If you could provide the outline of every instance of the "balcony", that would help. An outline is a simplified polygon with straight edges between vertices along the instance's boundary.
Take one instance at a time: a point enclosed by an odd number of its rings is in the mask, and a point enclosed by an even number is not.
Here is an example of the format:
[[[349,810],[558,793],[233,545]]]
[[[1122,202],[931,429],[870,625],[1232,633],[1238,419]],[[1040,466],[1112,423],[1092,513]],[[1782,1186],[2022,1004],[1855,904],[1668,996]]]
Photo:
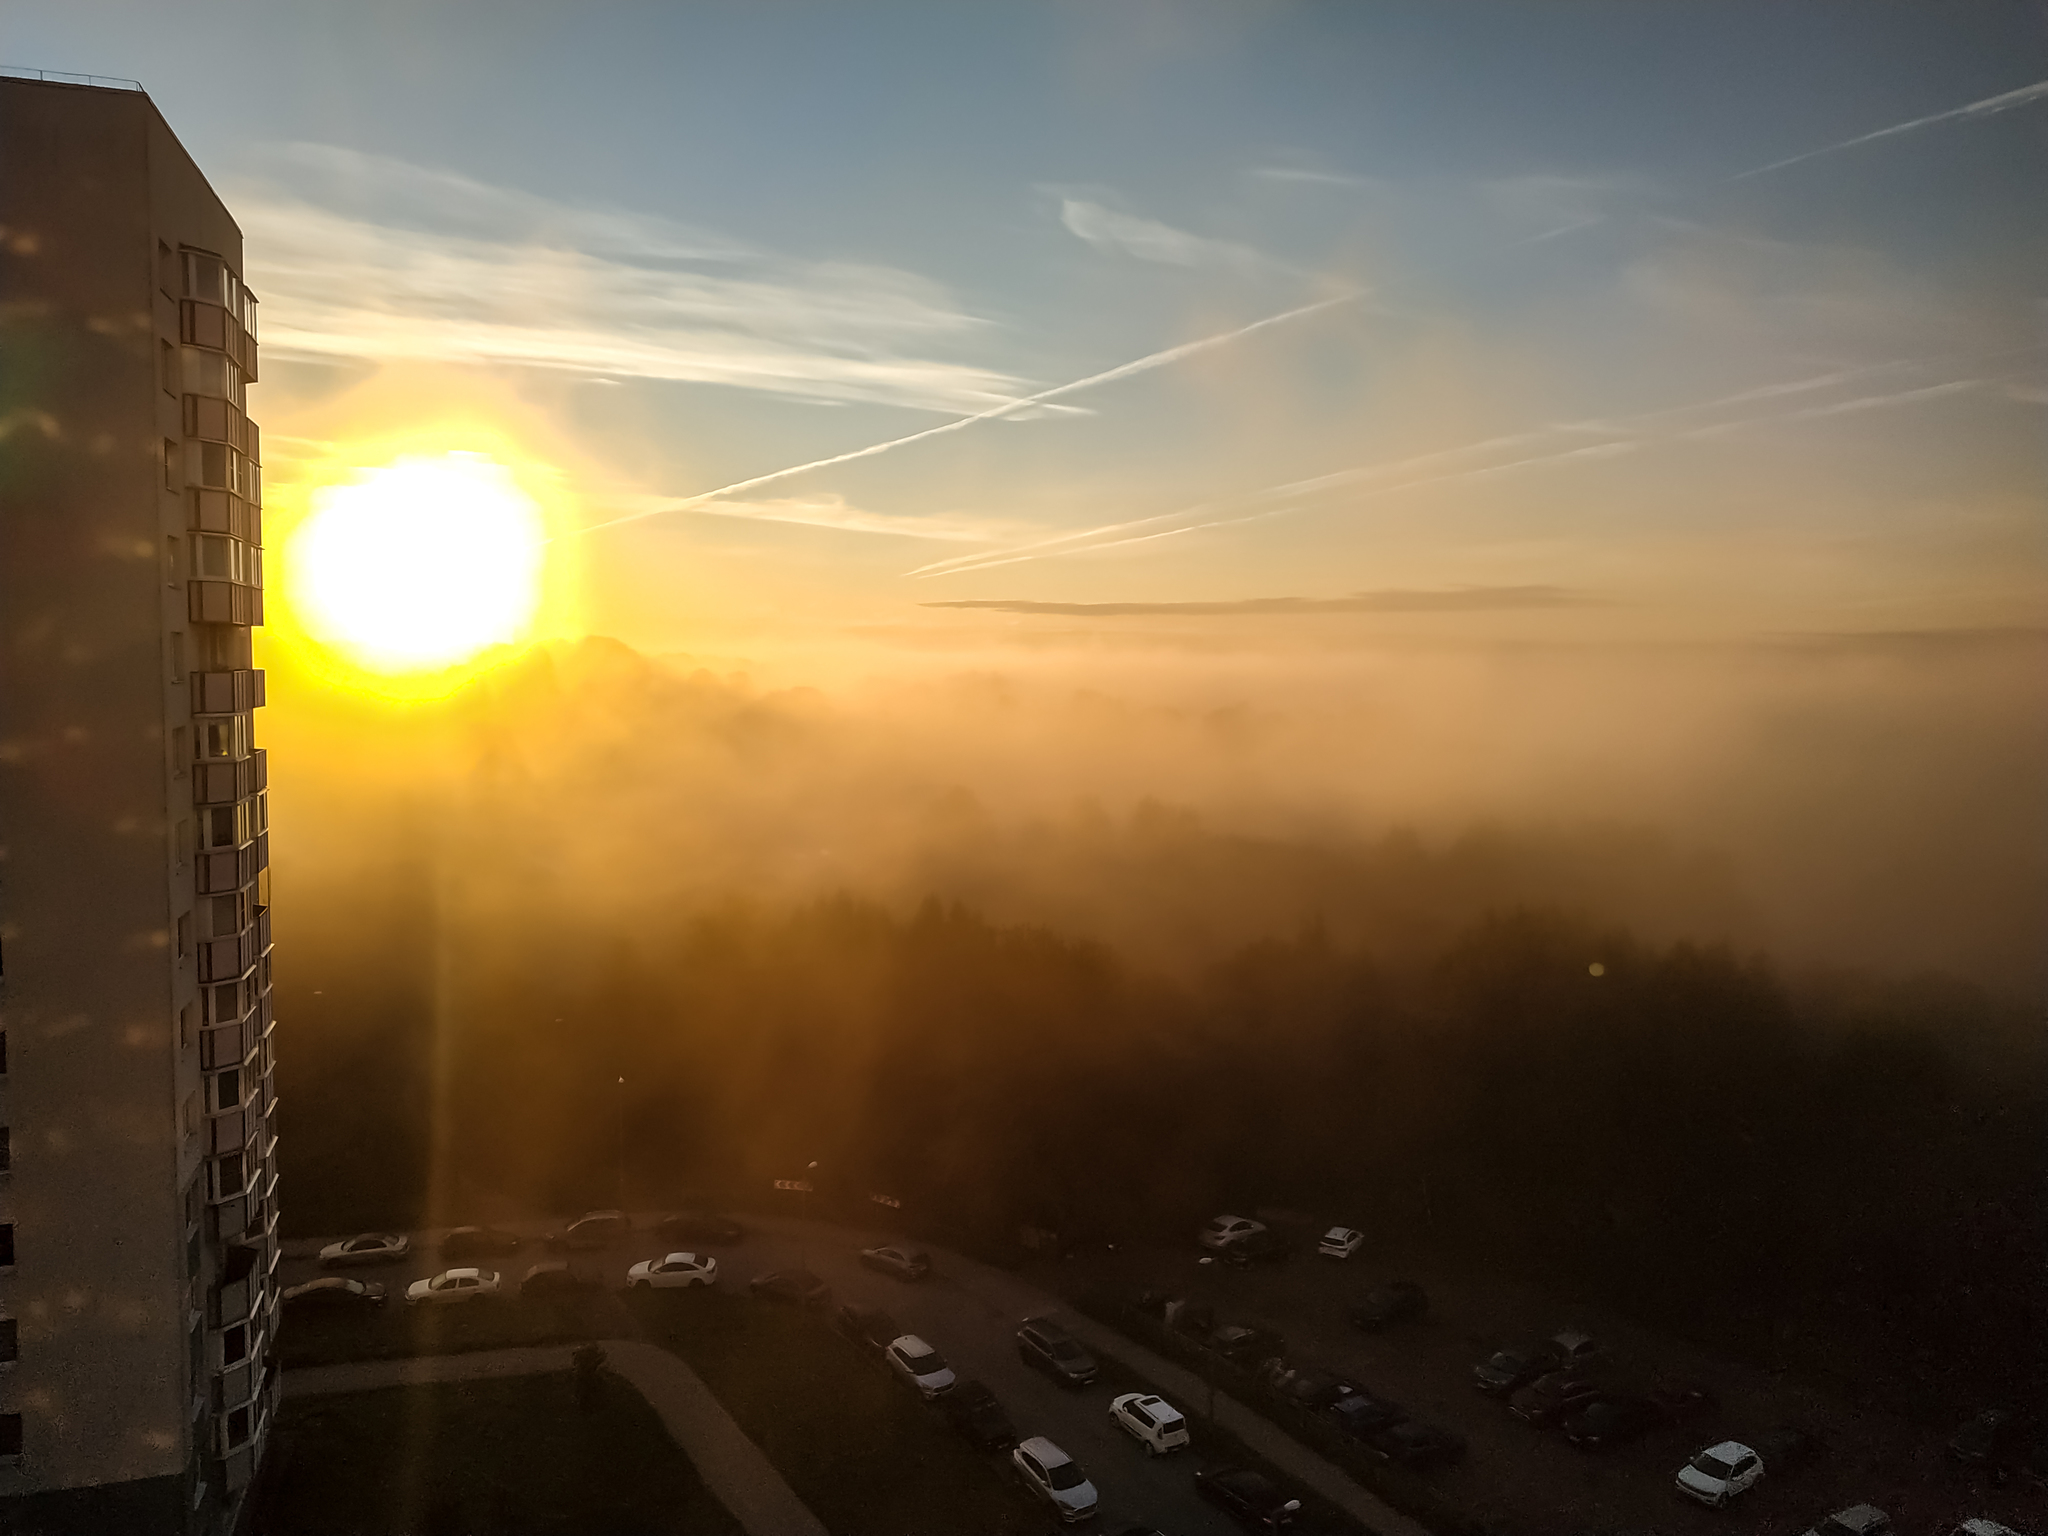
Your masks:
[[[225,624],[259,626],[264,623],[262,589],[239,582],[209,579],[195,579],[188,582],[188,618],[191,623]]]
[[[266,749],[255,749],[248,758],[224,761],[214,760],[196,764],[193,771],[194,803],[200,805],[224,804],[245,798],[267,787],[267,764]]]
[[[227,490],[198,487],[189,490],[189,507],[188,526],[195,531],[227,535],[259,548],[262,544],[261,509],[256,504]]]
[[[209,1326],[218,1329],[241,1323],[259,1309],[267,1272],[260,1262],[262,1256],[258,1249],[242,1244],[232,1244],[224,1251],[222,1277],[212,1290],[209,1300]]]
[[[247,1145],[254,1125],[258,1123],[245,1107],[236,1109],[209,1117],[206,1124],[205,1150],[207,1156],[221,1156],[239,1151]]]
[[[241,848],[195,855],[195,891],[200,895],[223,894],[241,889],[254,881],[258,872],[267,866],[267,834],[259,834],[255,840]]]
[[[201,346],[224,352],[243,370],[249,382],[257,381],[257,345],[236,316],[220,305],[197,299],[186,299],[181,302],[181,340],[187,345]]]
[[[245,713],[266,703],[265,674],[262,669],[238,669],[226,671],[195,671],[190,674],[192,710],[195,715]]]
[[[198,978],[202,983],[234,980],[248,973],[267,944],[267,921],[260,919],[241,933],[202,941],[198,947]]]
[[[260,462],[259,435],[254,423],[231,401],[213,395],[187,394],[183,397],[184,435],[189,438],[221,442],[227,444],[251,459]]]

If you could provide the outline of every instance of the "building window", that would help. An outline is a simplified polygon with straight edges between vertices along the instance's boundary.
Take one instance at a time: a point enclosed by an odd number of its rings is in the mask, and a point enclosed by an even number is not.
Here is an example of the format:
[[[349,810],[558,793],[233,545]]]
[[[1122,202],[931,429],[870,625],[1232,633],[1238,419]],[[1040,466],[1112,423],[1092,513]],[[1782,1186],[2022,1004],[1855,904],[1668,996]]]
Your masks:
[[[195,1043],[199,1006],[196,999],[186,1003],[180,1010],[178,1019],[179,1041],[181,1048],[190,1049]]]
[[[180,379],[180,368],[178,350],[171,342],[160,338],[159,351],[161,381],[164,392],[177,396]]]
[[[18,1324],[15,1318],[0,1318],[0,1364],[17,1362],[18,1358]]]
[[[177,958],[186,958],[190,950],[191,936],[191,916],[189,912],[179,915],[176,925],[177,940],[176,949]]]
[[[163,465],[164,485],[166,489],[175,490],[179,489],[179,446],[176,441],[168,438],[163,441]]]
[[[6,1030],[0,1030],[0,1076],[6,1075],[7,1071]]]
[[[174,252],[168,243],[160,240],[157,249],[158,280],[161,291],[168,297],[177,297],[178,270]]]
[[[185,633],[180,630],[172,630],[169,637],[170,649],[171,681],[176,684],[185,680]]]
[[[238,1325],[224,1330],[222,1334],[222,1357],[225,1366],[232,1366],[247,1358],[248,1352],[248,1341],[246,1328]]]
[[[14,1223],[0,1223],[0,1268],[11,1268],[15,1263]]]
[[[182,1104],[181,1116],[184,1133],[187,1137],[196,1136],[198,1127],[198,1094],[196,1090],[187,1094]]]
[[[0,1458],[20,1458],[23,1447],[23,1417],[18,1413],[0,1414]]]
[[[11,1156],[10,1127],[0,1126],[0,1172],[11,1172]]]
[[[249,1438],[250,1430],[250,1409],[243,1407],[235,1410],[228,1414],[226,1422],[226,1438],[230,1448],[238,1446]]]

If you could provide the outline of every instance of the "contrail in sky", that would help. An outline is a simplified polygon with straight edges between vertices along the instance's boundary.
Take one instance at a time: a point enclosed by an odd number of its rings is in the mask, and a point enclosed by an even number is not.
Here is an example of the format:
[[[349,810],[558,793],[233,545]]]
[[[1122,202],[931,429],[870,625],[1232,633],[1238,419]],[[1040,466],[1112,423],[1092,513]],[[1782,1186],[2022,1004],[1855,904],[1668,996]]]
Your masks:
[[[1950,121],[1998,114],[2048,97],[2048,81],[2042,81],[1963,106],[1900,123],[1738,173],[1729,180],[1737,181],[1761,175],[1867,143],[1912,132],[1922,128]]]
[[[1028,407],[1157,368],[1235,341],[1259,331],[1341,305],[1353,303],[1364,296],[1363,291],[1354,291],[1257,320],[1228,332],[1177,345],[1090,376],[1053,387],[992,408],[907,435],[736,482],[661,506],[590,524],[574,531],[580,535],[694,507],[747,490],[814,470],[875,456],[907,445],[1011,414]]]

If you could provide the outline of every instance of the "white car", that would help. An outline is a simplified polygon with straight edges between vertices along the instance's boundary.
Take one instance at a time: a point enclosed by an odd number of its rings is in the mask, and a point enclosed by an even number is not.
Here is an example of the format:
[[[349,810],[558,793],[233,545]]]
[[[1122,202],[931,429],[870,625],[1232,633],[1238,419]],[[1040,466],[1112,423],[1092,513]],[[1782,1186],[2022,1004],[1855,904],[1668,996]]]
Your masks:
[[[408,1305],[464,1303],[485,1297],[494,1297],[499,1293],[501,1281],[499,1274],[472,1267],[450,1269],[433,1277],[414,1282],[406,1289],[405,1298]]]
[[[320,1250],[319,1261],[323,1267],[338,1267],[395,1261],[404,1257],[410,1250],[409,1238],[402,1234],[366,1233],[327,1245]]]
[[[1347,1259],[1359,1249],[1364,1240],[1364,1234],[1354,1229],[1336,1225],[1325,1232],[1318,1245],[1318,1254],[1339,1259]]]
[[[1112,1421],[1139,1441],[1151,1455],[1161,1455],[1189,1444],[1188,1422],[1177,1409],[1160,1397],[1148,1394],[1128,1393],[1114,1397],[1109,1411]]]
[[[1012,1464],[1029,1490],[1051,1505],[1062,1521],[1072,1523],[1088,1520],[1096,1514],[1099,1495],[1076,1462],[1045,1437],[1033,1437],[1017,1445],[1011,1456]]]
[[[1962,1521],[1955,1529],[1951,1536],[2021,1536],[2018,1532],[2007,1526],[1991,1520],[1980,1518],[1973,1518]]]
[[[945,1360],[936,1350],[915,1335],[905,1335],[893,1340],[885,1353],[885,1358],[893,1371],[918,1390],[921,1396],[929,1400],[951,1391],[955,1383],[955,1376]]]
[[[1731,1440],[1701,1450],[1675,1475],[1678,1491],[1711,1507],[1721,1507],[1751,1488],[1764,1476],[1764,1467],[1758,1454],[1748,1446]]]
[[[1805,1536],[1889,1536],[1893,1528],[1890,1518],[1886,1513],[1869,1504],[1860,1504],[1836,1512],[1805,1533]]]
[[[718,1272],[717,1260],[709,1255],[700,1256],[691,1252],[673,1252],[660,1259],[651,1259],[635,1264],[628,1270],[628,1285],[637,1289],[707,1287],[715,1284]]]
[[[1217,1215],[1198,1235],[1198,1240],[1205,1248],[1220,1249],[1253,1233],[1263,1232],[1267,1229],[1263,1223],[1232,1215]]]

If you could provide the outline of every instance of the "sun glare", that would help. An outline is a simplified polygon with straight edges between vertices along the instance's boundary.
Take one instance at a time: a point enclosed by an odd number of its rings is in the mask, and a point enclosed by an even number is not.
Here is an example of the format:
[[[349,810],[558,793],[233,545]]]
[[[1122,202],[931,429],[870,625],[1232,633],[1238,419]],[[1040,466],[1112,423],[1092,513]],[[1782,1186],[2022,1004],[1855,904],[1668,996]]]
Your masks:
[[[540,604],[546,532],[541,510],[505,467],[483,453],[451,452],[437,457],[406,457],[315,494],[311,514],[293,542],[292,568],[302,623],[313,639],[342,650],[364,669],[385,673],[423,672],[455,666],[493,645],[517,642],[529,632]]]

